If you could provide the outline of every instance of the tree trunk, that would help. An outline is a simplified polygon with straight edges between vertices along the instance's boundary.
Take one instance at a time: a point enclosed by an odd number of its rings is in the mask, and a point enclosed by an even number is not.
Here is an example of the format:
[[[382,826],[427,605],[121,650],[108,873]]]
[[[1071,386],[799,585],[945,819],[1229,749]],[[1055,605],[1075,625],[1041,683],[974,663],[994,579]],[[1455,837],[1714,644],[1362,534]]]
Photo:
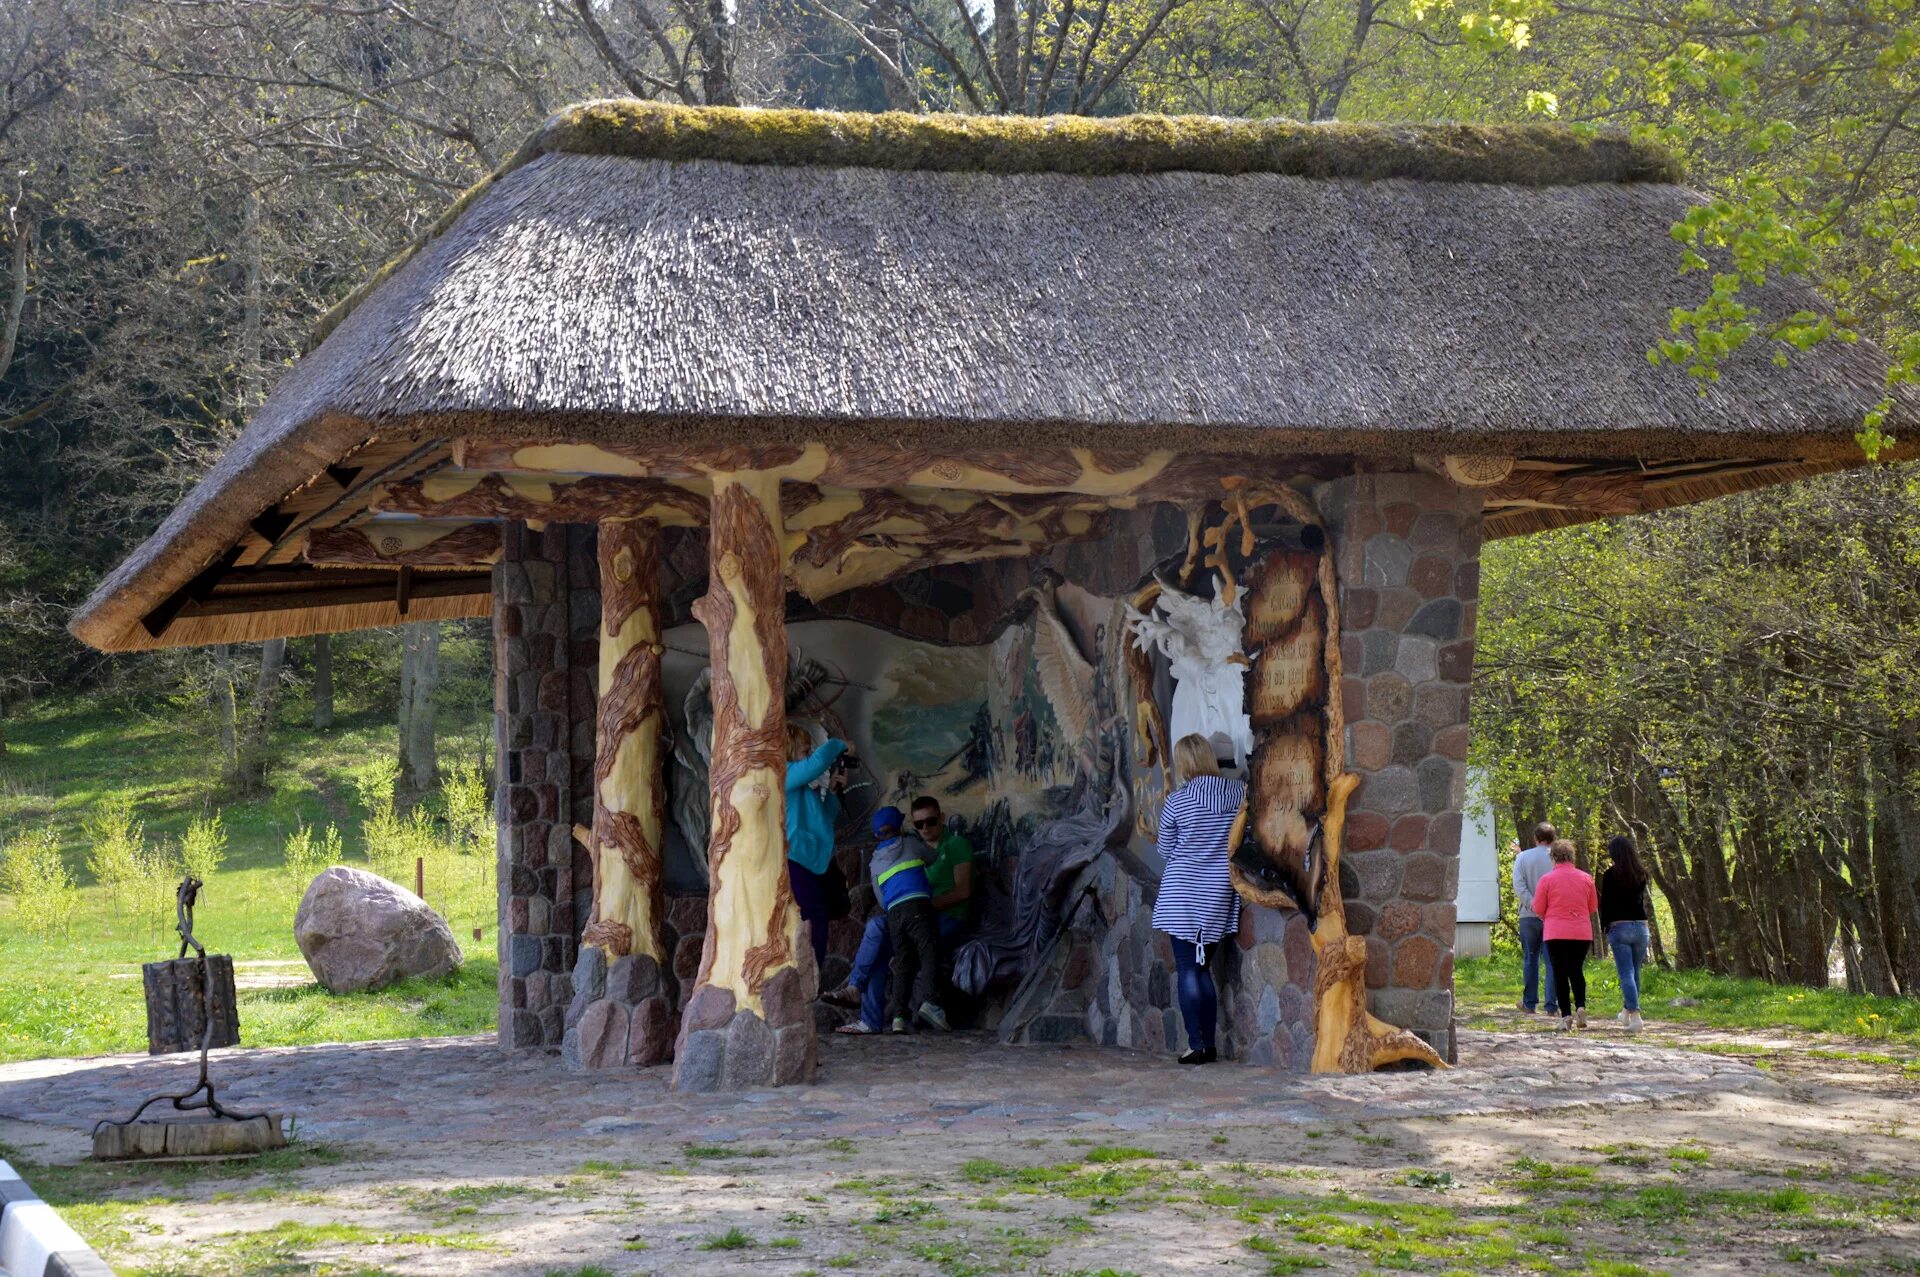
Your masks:
[[[272,730],[277,718],[282,692],[287,639],[277,638],[264,641],[254,692],[248,703],[244,725],[239,735],[231,781],[238,792],[250,794],[264,792],[271,759]]]
[[[774,474],[715,474],[711,513],[708,592],[693,607],[709,634],[713,716],[708,923],[696,989],[686,1003],[676,1055],[675,1087],[685,1090],[739,1089],[810,1081],[818,1053],[810,1005],[818,979],[788,875],[785,846],[785,700],[788,664],[780,485]]]
[[[228,644],[213,645],[213,674],[209,692],[210,703],[214,716],[221,749],[222,768],[225,774],[231,775],[237,762],[237,748],[234,693],[231,668],[231,650]]]
[[[331,635],[323,633],[315,637],[312,691],[313,699],[313,728],[323,731],[331,729],[334,723],[333,669]]]
[[[401,696],[399,718],[400,765],[402,785],[415,792],[427,792],[437,785],[437,743],[434,701],[438,676],[439,622],[431,621],[406,625],[402,633]]]

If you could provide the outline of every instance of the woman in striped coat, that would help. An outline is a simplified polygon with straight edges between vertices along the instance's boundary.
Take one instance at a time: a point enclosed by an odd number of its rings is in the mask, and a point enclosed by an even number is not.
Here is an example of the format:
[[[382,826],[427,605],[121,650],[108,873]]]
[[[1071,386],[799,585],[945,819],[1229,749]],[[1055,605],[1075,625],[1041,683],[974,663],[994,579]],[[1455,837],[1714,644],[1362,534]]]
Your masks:
[[[1245,796],[1245,783],[1220,776],[1212,745],[1203,735],[1188,734],[1175,743],[1173,754],[1175,788],[1165,799],[1159,822],[1158,848],[1166,863],[1152,917],[1153,926],[1172,937],[1179,1001],[1190,1048],[1178,1058],[1181,1064],[1206,1064],[1216,1060],[1217,992],[1208,966],[1216,943],[1239,928],[1239,900],[1229,880],[1228,834]]]

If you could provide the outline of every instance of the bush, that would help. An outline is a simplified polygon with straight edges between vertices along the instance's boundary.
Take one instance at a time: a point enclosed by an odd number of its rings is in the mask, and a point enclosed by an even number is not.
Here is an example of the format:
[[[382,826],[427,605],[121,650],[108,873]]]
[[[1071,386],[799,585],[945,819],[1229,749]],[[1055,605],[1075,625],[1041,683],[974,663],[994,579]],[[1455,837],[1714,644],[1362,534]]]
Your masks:
[[[95,815],[83,825],[89,846],[87,867],[109,898],[116,913],[121,911],[141,870],[141,859],[145,851],[144,824],[134,818],[131,799],[122,794],[103,799],[95,809]]]
[[[220,813],[216,811],[207,816],[198,818],[191,823],[180,845],[180,861],[185,872],[203,883],[210,883],[226,858],[228,843],[228,836]]]
[[[283,855],[283,864],[296,891],[302,892],[317,874],[327,867],[343,862],[344,855],[341,836],[337,825],[329,824],[323,835],[317,837],[313,826],[302,824],[286,840]]]
[[[72,920],[78,904],[78,892],[60,854],[58,840],[50,829],[41,829],[19,835],[0,849],[0,889],[16,901],[16,927],[29,934],[41,937],[70,934]]]
[[[174,928],[177,922],[177,890],[182,874],[179,858],[173,846],[162,843],[139,848],[132,876],[127,883],[127,896],[135,916],[151,933],[164,933]]]
[[[454,763],[443,783],[442,790],[451,842],[456,849],[465,854],[492,850],[494,826],[485,776],[476,764]]]

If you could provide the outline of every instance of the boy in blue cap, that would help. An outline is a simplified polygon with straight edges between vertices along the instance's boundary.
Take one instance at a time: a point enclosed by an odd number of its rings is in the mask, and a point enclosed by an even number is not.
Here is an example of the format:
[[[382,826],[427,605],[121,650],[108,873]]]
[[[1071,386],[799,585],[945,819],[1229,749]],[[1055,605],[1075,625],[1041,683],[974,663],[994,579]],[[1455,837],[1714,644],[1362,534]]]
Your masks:
[[[872,818],[873,831],[880,840],[872,853],[870,872],[876,892],[883,906],[894,951],[887,1012],[892,1033],[908,1033],[910,1014],[939,1031],[951,1028],[945,1013],[936,1000],[939,983],[937,929],[926,865],[932,858],[931,848],[914,833],[902,832],[906,816],[895,806],[880,808]]]

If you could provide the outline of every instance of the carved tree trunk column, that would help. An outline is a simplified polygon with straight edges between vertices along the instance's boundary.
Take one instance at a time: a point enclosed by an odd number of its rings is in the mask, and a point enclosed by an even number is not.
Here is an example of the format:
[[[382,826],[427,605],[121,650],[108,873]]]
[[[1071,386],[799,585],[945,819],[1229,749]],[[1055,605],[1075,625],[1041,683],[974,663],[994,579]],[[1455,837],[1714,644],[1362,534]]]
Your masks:
[[[592,830],[585,840],[593,856],[593,915],[584,932],[562,1055],[571,1068],[590,1069],[656,1065],[671,1059],[675,1039],[674,986],[660,933],[664,907],[662,884],[666,796],[664,771],[666,715],[661,674],[660,565],[657,523],[643,519],[610,519],[599,523],[597,551],[602,609],[596,725]]]
[[[696,989],[686,1003],[676,1057],[675,1085],[684,1091],[741,1090],[811,1081],[818,1053],[810,1005],[817,978],[787,874],[784,822],[785,702],[788,653],[784,620],[786,541],[782,531],[779,476],[764,472],[716,473],[711,508],[709,591],[693,608],[709,633],[713,716],[708,925]]]
[[[1317,960],[1313,990],[1313,1072],[1363,1072],[1405,1059],[1445,1067],[1423,1040],[1367,1013],[1366,940],[1349,934],[1340,869],[1346,833],[1348,800],[1360,781],[1346,767],[1339,598],[1334,548],[1330,543],[1323,551],[1277,549],[1255,567],[1248,585],[1246,644],[1259,652],[1251,671],[1249,705],[1256,743],[1249,765],[1248,809],[1233,834],[1232,879],[1241,896],[1254,904],[1303,911],[1314,925],[1310,943]],[[1311,510],[1288,503],[1288,513],[1304,522],[1314,521]]]

